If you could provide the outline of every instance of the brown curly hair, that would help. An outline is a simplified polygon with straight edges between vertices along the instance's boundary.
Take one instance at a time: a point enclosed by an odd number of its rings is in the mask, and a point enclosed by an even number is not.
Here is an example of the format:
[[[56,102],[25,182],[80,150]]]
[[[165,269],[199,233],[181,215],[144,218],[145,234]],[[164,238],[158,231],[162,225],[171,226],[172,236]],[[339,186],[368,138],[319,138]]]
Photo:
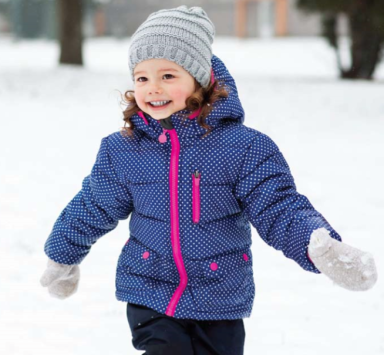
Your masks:
[[[197,110],[201,109],[197,119],[198,124],[208,131],[201,137],[203,138],[210,133],[212,127],[206,124],[206,118],[212,110],[215,102],[221,98],[227,98],[229,94],[223,82],[216,79],[207,86],[209,87],[203,88],[194,78],[195,86],[195,91],[190,97],[186,99],[186,109],[193,112]],[[121,130],[121,135],[132,137],[135,126],[131,120],[131,116],[137,113],[140,109],[136,102],[134,95],[134,90],[127,90],[122,98],[122,104],[127,106],[123,113],[125,123]],[[182,118],[183,123],[187,119],[190,113],[184,115]]]

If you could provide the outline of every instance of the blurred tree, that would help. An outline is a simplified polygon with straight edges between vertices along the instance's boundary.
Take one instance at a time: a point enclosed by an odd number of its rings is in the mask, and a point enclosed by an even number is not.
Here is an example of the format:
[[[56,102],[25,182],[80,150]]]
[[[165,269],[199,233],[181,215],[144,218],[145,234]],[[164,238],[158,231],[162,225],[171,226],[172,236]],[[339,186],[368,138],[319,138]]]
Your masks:
[[[374,70],[381,59],[384,45],[384,0],[297,0],[297,6],[307,12],[320,12],[322,15],[322,22],[323,28],[322,35],[326,37],[337,53],[337,60],[341,78],[358,79],[365,79],[372,80]],[[339,14],[345,14],[348,20],[349,33],[351,41],[350,51],[351,57],[351,66],[347,69],[343,69],[340,58],[337,37],[337,18]]]
[[[58,0],[59,28],[60,54],[59,64],[70,64],[83,65],[82,48],[83,37],[82,30],[83,5],[81,0]]]
[[[60,46],[60,55],[59,64],[70,64],[83,65],[82,47],[84,36],[83,31],[85,14],[88,13],[94,14],[94,11],[104,4],[108,3],[110,0],[57,0],[59,22],[58,27]]]

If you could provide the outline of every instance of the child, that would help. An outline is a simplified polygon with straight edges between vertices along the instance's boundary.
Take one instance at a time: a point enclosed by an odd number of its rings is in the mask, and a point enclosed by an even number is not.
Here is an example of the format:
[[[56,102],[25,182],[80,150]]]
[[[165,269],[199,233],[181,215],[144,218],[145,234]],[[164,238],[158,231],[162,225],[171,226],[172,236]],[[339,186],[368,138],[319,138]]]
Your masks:
[[[53,297],[65,298],[77,291],[79,277],[79,265],[99,238],[115,228],[119,221],[130,216],[130,237],[122,249],[117,265],[116,298],[127,303],[127,314],[135,349],[146,350],[146,354],[243,354],[245,335],[243,318],[250,317],[255,294],[252,265],[250,222],[265,242],[296,262],[305,270],[315,273],[323,273],[339,285],[351,290],[368,290],[376,282],[377,274],[372,256],[341,242],[340,236],[314,208],[306,197],[298,193],[287,162],[272,139],[260,132],[244,125],[244,112],[238,97],[235,82],[221,60],[212,54],[211,47],[216,29],[201,7],[180,7],[152,13],[132,36],[129,54],[129,64],[135,90],[125,94],[129,105],[123,116],[128,127],[102,139],[101,146],[91,173],[83,181],[82,189],[61,213],[45,245],[45,253],[49,256],[48,267],[41,280]]]

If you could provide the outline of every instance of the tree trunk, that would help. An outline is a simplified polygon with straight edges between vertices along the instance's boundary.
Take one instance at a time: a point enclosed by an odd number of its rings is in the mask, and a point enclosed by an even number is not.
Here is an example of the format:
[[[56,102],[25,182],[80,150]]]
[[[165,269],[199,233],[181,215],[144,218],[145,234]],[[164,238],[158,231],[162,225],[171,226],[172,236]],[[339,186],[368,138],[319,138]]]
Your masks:
[[[381,54],[384,41],[384,37],[378,33],[378,31],[373,24],[370,17],[372,5],[373,2],[369,0],[360,0],[351,13],[349,13],[349,27],[352,45],[350,49],[351,57],[351,65],[350,69],[341,71],[341,77],[343,78],[372,80],[374,71],[381,58]]]
[[[82,43],[83,39],[82,34],[82,0],[58,0],[59,8],[59,29],[60,51],[60,57],[59,64],[68,64],[83,65],[82,50]]]
[[[337,27],[338,21],[338,13],[324,13],[322,17],[322,34],[328,41],[330,45],[334,48],[336,53],[337,65],[340,73],[344,72],[343,71],[340,52],[339,50],[338,39]]]

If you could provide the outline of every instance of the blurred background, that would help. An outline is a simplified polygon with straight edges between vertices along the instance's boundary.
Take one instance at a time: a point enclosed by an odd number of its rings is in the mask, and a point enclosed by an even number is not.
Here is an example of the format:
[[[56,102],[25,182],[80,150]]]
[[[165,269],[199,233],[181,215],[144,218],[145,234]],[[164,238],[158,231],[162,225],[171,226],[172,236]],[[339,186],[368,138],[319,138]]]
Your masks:
[[[188,0],[182,3],[191,6],[202,6],[211,15],[211,19],[215,23],[218,36],[229,36],[238,38],[255,37],[261,38],[282,37],[323,36],[334,49],[340,78],[353,78],[372,79],[382,57],[382,50],[384,39],[384,2],[379,0],[360,1],[328,0],[227,0],[206,1],[202,0],[193,2]],[[0,0],[0,36],[16,41],[41,38],[60,42],[60,63],[82,64],[82,40],[86,39],[107,37],[123,39],[129,37],[149,14],[159,9],[159,2],[152,0],[135,1],[113,0]],[[339,38],[348,37],[350,60],[343,65],[341,56]],[[168,8],[178,6],[180,1],[163,1],[162,6]]]
[[[384,0],[198,0],[194,1],[116,0],[0,0],[0,354],[140,354],[131,345],[131,335],[125,314],[125,304],[114,299],[116,260],[129,235],[129,219],[97,242],[81,265],[81,278],[78,293],[63,301],[52,298],[38,282],[46,266],[44,244],[60,212],[80,189],[83,178],[90,173],[102,138],[123,127],[123,93],[133,87],[128,68],[128,51],[131,35],[152,12],[182,5],[203,7],[217,28],[212,52],[223,61],[235,79],[245,114],[245,124],[270,136],[280,148],[289,165],[299,192],[305,195],[341,236],[344,242],[374,255],[379,275],[378,283],[368,292],[350,292],[334,285],[326,277],[306,272],[279,252],[267,246],[252,227],[253,242],[252,249],[256,293],[252,317],[245,319],[246,335],[245,354],[339,355],[384,354],[383,310],[384,288],[381,279],[384,269],[380,254],[384,249],[384,75],[383,54],[384,32]]]

